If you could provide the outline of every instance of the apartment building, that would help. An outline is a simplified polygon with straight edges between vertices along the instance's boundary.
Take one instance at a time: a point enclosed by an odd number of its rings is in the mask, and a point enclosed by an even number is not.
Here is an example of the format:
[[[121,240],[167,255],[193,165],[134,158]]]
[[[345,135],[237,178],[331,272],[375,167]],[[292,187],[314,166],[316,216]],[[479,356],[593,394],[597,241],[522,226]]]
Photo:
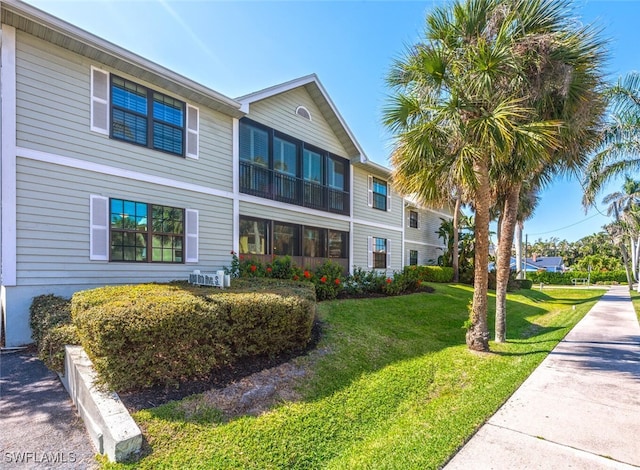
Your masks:
[[[393,191],[390,169],[369,161],[316,75],[310,75],[233,99],[158,65],[22,2],[13,0],[1,2],[0,90],[2,98],[0,177],[1,294],[2,324],[7,347],[30,343],[29,306],[34,296],[47,293],[69,296],[76,291],[108,284],[125,284],[186,279],[193,270],[215,271],[230,263],[230,251],[266,260],[289,254],[299,265],[312,267],[330,258],[348,271],[356,266],[393,272],[408,264],[431,263],[443,249],[434,233],[447,211],[421,207]]]

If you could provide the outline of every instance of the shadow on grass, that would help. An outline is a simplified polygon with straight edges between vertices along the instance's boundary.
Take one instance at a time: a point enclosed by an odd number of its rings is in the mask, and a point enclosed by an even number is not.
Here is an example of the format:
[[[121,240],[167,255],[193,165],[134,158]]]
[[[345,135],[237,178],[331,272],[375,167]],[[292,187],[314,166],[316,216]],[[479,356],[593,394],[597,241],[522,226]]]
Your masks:
[[[465,347],[465,331],[463,326],[468,317],[468,305],[472,297],[472,288],[460,285],[436,285],[436,292],[432,294],[417,294],[395,297],[356,299],[319,303],[319,314],[323,327],[322,338],[318,347],[331,352],[315,360],[312,365],[314,372],[304,389],[305,401],[319,400],[347,387],[364,375],[377,372],[392,364],[416,358],[452,347]],[[507,301],[508,319],[507,336],[520,343],[538,343],[536,350],[523,352],[497,352],[498,355],[510,356],[548,353],[557,342],[544,337],[564,326],[544,327],[527,320],[545,314],[548,310],[532,302],[549,301],[563,304],[547,294],[531,291],[518,291],[519,295],[533,304],[511,298]],[[179,414],[166,413],[150,410],[153,415],[166,420],[179,421],[183,419]],[[487,318],[493,331],[494,303],[490,302],[491,307]],[[584,302],[573,298],[573,303]],[[542,346],[548,341],[549,348]]]

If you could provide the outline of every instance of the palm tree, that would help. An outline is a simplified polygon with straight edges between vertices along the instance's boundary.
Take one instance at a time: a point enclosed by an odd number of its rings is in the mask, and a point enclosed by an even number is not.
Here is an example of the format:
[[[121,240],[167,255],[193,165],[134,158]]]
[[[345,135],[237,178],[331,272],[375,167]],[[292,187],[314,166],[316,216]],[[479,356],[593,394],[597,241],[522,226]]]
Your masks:
[[[607,215],[614,216],[615,231],[613,228],[607,229],[609,234],[615,233],[615,241],[619,243],[625,241],[629,243],[629,250],[628,252],[625,245],[620,246],[622,256],[629,283],[630,289],[633,280],[638,280],[638,249],[640,242],[638,234],[639,230],[640,208],[640,181],[636,181],[627,176],[623,185],[623,191],[614,192],[608,195],[603,199],[603,203],[608,204]]]
[[[520,151],[540,150],[553,145],[559,127],[554,123],[534,121],[535,112],[515,90],[521,90],[522,69],[519,59],[521,32],[527,28],[513,10],[514,2],[500,0],[457,0],[448,8],[435,8],[426,18],[425,41],[410,48],[404,58],[395,62],[388,77],[388,83],[396,91],[384,113],[384,123],[395,135],[395,148],[392,158],[396,174],[402,174],[408,188],[416,189],[428,200],[442,200],[451,187],[462,188],[469,196],[475,210],[475,235],[474,290],[466,341],[470,349],[488,351],[487,297],[490,209],[492,205],[490,167],[506,165],[516,148]],[[515,2],[524,12],[529,3],[523,0]]]
[[[610,118],[604,130],[602,141],[599,150],[590,162],[585,172],[585,177],[583,203],[585,207],[591,206],[595,200],[603,185],[615,177],[640,170],[640,72],[632,72],[623,78],[619,78],[616,84],[607,89],[606,93],[609,100]]]
[[[506,294],[510,273],[510,259],[515,229],[518,222],[518,203],[523,183],[528,177],[532,186],[540,188],[559,172],[575,171],[585,165],[588,154],[598,142],[598,127],[604,112],[605,105],[601,93],[604,43],[591,27],[577,26],[572,20],[571,1],[527,1],[522,14],[531,32],[523,36],[521,45],[525,88],[522,92],[527,104],[536,110],[536,119],[541,121],[556,120],[560,127],[557,145],[532,152],[530,147],[516,147],[506,169],[500,171],[499,185],[503,192],[500,231],[496,268],[496,342],[504,342],[506,338]]]

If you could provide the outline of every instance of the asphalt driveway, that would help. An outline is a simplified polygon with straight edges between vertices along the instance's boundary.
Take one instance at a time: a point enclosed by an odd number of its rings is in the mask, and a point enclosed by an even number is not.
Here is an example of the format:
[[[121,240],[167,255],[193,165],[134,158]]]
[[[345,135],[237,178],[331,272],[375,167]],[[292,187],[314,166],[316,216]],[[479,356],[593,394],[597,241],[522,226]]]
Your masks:
[[[87,469],[96,468],[95,451],[81,419],[77,413],[70,398],[56,374],[48,370],[40,360],[33,354],[21,352],[1,352],[0,357],[0,469]]]

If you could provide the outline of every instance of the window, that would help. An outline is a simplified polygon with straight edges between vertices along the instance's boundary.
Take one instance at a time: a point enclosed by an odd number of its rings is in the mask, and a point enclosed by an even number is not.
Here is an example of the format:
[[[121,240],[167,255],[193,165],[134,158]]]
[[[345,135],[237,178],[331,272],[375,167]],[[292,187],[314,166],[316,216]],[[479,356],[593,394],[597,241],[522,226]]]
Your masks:
[[[409,214],[409,224],[411,228],[418,228],[418,213],[415,211],[410,211]]]
[[[385,211],[391,211],[391,201],[389,189],[387,182],[370,175],[368,177],[368,205],[373,208]]]
[[[110,261],[184,263],[184,234],[185,210],[167,206],[150,204],[119,199],[110,199]]]
[[[320,153],[305,149],[303,153],[303,174],[304,180],[320,185],[323,185],[323,159]]]
[[[325,257],[325,245],[324,236],[326,231],[322,229],[309,227],[304,227],[303,250],[303,256],[310,257],[318,257],[322,258]]]
[[[268,225],[266,221],[262,220],[241,218],[240,223],[240,242],[239,247],[240,253],[247,254],[253,254],[264,255],[268,253]]]
[[[348,232],[333,230],[322,228],[252,218],[241,216],[240,221],[240,237],[239,250],[241,254],[276,256],[300,256],[308,258],[323,258],[348,259]],[[304,263],[304,261],[297,260],[296,263]]]
[[[246,118],[242,118],[239,125],[240,191],[243,193],[333,213],[346,214],[350,213],[348,181],[349,164],[347,160]]]
[[[328,230],[328,258],[348,258],[348,233],[334,230]]]
[[[292,224],[288,224],[276,222],[273,226],[273,254],[280,256],[288,255],[291,256],[300,256],[299,243],[299,226]]]
[[[373,249],[373,268],[387,268],[387,240],[383,238],[374,238],[373,241],[374,244]]]
[[[418,263],[418,251],[416,250],[410,250],[409,253],[409,265],[417,265]]]
[[[117,139],[158,150],[178,155],[184,155],[185,125],[185,103],[120,77],[111,76],[111,137]]]

